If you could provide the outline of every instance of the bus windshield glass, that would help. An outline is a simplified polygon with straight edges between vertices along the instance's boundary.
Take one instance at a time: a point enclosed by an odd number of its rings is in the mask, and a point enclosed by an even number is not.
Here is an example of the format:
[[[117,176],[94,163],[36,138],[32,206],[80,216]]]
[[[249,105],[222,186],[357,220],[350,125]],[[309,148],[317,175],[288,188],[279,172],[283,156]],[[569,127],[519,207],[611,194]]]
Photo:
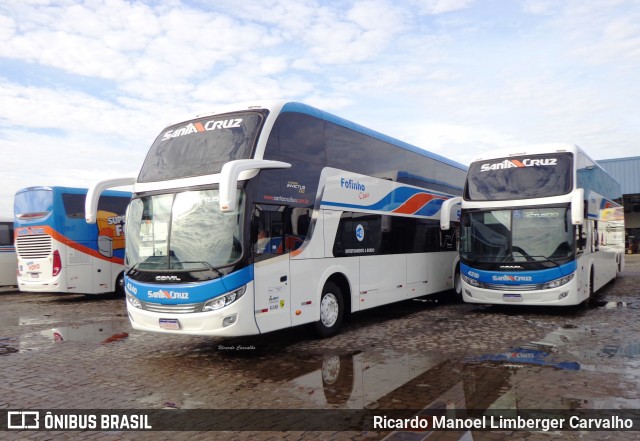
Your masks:
[[[242,242],[243,194],[238,190],[238,211],[233,213],[224,213],[219,210],[219,190],[201,190],[148,196],[132,199],[127,216],[126,232],[127,236],[126,246],[127,266],[142,271],[160,271],[164,270],[195,271],[222,267],[237,261],[242,255]]]
[[[156,138],[147,155],[138,178],[138,182],[153,182],[219,173],[226,162],[239,159],[250,159],[265,116],[261,111],[232,113],[201,118],[167,128]]]
[[[465,188],[465,199],[473,201],[523,199],[546,197],[568,194],[572,189],[573,182],[572,175],[572,155],[568,153],[549,154],[502,158],[475,162],[470,165]]]
[[[14,213],[17,219],[25,220],[41,218],[49,214],[53,209],[53,193],[51,189],[45,188],[38,188],[36,189],[30,189],[26,191],[19,192],[15,195],[14,202]]]
[[[546,207],[483,211],[468,211],[463,213],[461,233],[461,258],[466,261],[490,263],[556,262],[572,258],[574,254],[574,232],[570,217],[570,210],[566,207]]]

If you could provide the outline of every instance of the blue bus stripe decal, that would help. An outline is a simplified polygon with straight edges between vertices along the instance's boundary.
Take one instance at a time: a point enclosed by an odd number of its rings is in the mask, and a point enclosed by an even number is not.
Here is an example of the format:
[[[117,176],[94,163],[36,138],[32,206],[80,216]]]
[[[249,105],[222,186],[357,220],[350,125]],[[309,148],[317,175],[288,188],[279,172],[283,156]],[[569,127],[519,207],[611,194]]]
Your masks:
[[[128,291],[144,302],[148,302],[167,305],[176,304],[184,304],[204,302],[233,291],[247,284],[253,280],[254,276],[253,264],[235,272],[211,281],[191,284],[151,284],[138,282],[126,277],[125,282]]]

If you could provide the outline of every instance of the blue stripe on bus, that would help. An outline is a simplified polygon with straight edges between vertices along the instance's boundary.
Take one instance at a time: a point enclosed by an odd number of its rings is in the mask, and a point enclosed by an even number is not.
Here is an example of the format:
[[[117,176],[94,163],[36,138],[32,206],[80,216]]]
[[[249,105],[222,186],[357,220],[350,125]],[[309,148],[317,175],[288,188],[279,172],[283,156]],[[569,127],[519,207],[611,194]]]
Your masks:
[[[518,285],[541,284],[557,279],[575,272],[577,268],[577,261],[572,262],[553,268],[542,270],[520,271],[509,272],[501,271],[487,271],[475,269],[461,263],[460,268],[462,274],[468,277],[484,283],[518,286]]]
[[[142,301],[151,303],[171,305],[178,304],[201,303],[235,290],[245,285],[253,280],[254,276],[253,265],[251,265],[242,269],[215,280],[193,284],[152,284],[137,282],[128,277],[125,277],[125,285],[128,292]]]
[[[343,203],[344,202],[322,201],[320,205],[374,211],[391,212],[404,204],[413,196],[420,194],[434,195],[436,198],[430,200],[412,214],[423,216],[432,216],[439,212],[443,201],[442,197],[449,198],[450,196],[446,196],[433,192],[428,192],[422,189],[407,187],[398,187],[376,202],[368,205]]]

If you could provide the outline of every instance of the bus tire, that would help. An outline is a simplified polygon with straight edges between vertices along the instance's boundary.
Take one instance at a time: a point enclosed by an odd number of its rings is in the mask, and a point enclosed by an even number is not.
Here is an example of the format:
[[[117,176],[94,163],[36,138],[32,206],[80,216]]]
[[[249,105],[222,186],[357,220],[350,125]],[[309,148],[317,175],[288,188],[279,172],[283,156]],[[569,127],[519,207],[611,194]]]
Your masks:
[[[118,298],[124,297],[126,295],[125,294],[124,272],[123,272],[118,275],[115,284],[114,296]]]
[[[592,268],[589,276],[588,289],[588,295],[584,303],[585,307],[591,307],[595,305],[594,292],[594,277],[593,268]]]
[[[456,265],[456,269],[454,275],[454,282],[453,280],[454,286],[454,296],[456,301],[460,303],[463,302],[462,287],[462,281],[461,279],[460,264]]]
[[[344,303],[341,290],[334,282],[327,282],[324,286],[320,300],[320,319],[315,324],[315,329],[320,338],[326,338],[336,334],[340,328],[344,317]]]

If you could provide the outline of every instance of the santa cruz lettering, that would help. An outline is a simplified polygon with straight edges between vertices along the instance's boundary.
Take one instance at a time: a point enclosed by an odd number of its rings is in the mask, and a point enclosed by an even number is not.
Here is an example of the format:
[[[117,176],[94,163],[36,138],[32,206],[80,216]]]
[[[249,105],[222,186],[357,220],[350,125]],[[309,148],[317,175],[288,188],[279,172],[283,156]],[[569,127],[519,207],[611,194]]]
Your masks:
[[[147,294],[147,298],[164,299],[189,299],[189,292],[179,292],[163,290],[153,291],[149,290]]]
[[[557,158],[550,158],[534,159],[528,158],[523,160],[511,159],[512,160],[507,159],[498,163],[484,164],[481,165],[481,172],[492,170],[515,168],[531,167],[540,166],[557,166]]]
[[[512,282],[532,282],[532,277],[530,276],[507,275],[502,275],[498,276],[494,275],[493,277],[492,275],[492,281],[497,282],[497,281]]]
[[[241,127],[242,120],[240,117],[239,119],[211,120],[204,123],[200,122],[190,123],[180,128],[174,130],[170,130],[164,133],[162,140],[163,141],[173,138],[199,132],[210,131],[220,129],[237,128]]]

